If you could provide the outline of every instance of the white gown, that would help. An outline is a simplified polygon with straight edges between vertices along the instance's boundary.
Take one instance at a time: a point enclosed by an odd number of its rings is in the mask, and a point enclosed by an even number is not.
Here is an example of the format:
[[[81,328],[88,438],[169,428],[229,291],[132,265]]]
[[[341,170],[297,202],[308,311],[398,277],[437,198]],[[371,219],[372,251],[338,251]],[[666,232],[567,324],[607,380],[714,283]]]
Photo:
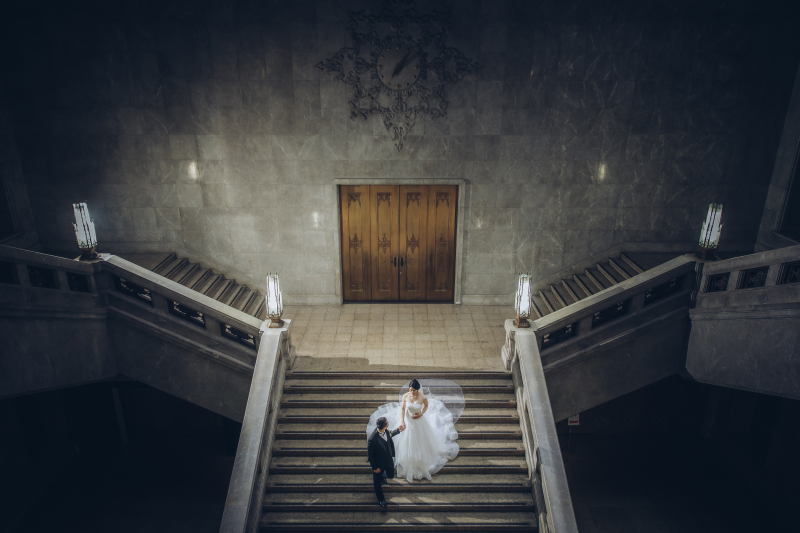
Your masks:
[[[442,401],[434,397],[428,396],[428,409],[422,417],[414,419],[410,415],[423,411],[424,404],[406,402],[405,430],[393,438],[395,446],[395,462],[398,476],[411,482],[415,479],[431,479],[431,475],[437,472],[449,461],[454,459],[459,452],[458,435],[454,427],[453,416]],[[380,406],[371,417],[367,429],[368,436],[375,428],[379,417],[386,416],[391,431],[400,425],[401,403],[391,403]]]

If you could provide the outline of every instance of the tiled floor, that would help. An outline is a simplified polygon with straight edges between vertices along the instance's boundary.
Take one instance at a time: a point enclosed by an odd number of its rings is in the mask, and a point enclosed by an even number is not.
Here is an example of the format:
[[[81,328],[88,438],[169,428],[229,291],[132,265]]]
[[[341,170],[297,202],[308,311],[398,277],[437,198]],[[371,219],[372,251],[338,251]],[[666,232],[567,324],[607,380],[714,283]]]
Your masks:
[[[346,304],[341,306],[287,306],[283,316],[292,320],[292,341],[297,350],[298,357],[295,369],[356,370],[374,371],[400,370],[410,367],[435,370],[450,369],[503,370],[500,354],[504,341],[504,320],[514,316],[513,308],[504,306],[459,306],[443,304]]]

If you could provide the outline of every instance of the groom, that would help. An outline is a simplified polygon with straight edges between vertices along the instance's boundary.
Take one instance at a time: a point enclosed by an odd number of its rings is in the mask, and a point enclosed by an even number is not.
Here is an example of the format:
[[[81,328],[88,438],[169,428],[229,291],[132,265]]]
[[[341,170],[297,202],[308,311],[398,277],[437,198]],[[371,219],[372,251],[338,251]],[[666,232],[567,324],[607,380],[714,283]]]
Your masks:
[[[385,509],[387,508],[382,488],[382,485],[387,483],[387,478],[394,478],[394,463],[395,449],[392,437],[395,436],[405,429],[402,425],[397,429],[391,431],[387,431],[388,421],[386,417],[380,417],[377,421],[377,427],[373,432],[368,439],[368,460],[373,471],[373,480],[374,490],[380,506]]]

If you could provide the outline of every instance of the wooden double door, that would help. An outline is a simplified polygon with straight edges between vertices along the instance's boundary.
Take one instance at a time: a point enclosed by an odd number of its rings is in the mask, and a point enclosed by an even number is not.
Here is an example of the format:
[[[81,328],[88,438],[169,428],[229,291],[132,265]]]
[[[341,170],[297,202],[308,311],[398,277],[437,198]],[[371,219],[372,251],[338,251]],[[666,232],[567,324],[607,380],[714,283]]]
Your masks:
[[[356,186],[340,186],[342,233],[343,288],[345,301],[453,301],[455,277],[455,245],[457,185],[360,185]]]

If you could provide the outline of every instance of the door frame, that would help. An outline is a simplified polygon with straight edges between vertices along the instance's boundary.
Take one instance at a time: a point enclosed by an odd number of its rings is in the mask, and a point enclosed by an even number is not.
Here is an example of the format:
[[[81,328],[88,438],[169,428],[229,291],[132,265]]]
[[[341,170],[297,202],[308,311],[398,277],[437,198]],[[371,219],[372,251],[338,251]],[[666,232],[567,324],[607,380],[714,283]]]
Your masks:
[[[339,305],[344,303],[343,297],[342,246],[341,242],[342,220],[340,205],[340,185],[456,185],[458,189],[458,201],[456,211],[456,259],[455,263],[454,304],[460,305],[462,294],[463,242],[464,224],[464,210],[466,191],[466,179],[439,179],[387,178],[385,179],[337,179],[333,180],[335,191],[334,197],[336,202],[337,224],[337,230],[334,237],[335,268],[336,282],[336,295]],[[426,302],[407,302],[411,304]]]

